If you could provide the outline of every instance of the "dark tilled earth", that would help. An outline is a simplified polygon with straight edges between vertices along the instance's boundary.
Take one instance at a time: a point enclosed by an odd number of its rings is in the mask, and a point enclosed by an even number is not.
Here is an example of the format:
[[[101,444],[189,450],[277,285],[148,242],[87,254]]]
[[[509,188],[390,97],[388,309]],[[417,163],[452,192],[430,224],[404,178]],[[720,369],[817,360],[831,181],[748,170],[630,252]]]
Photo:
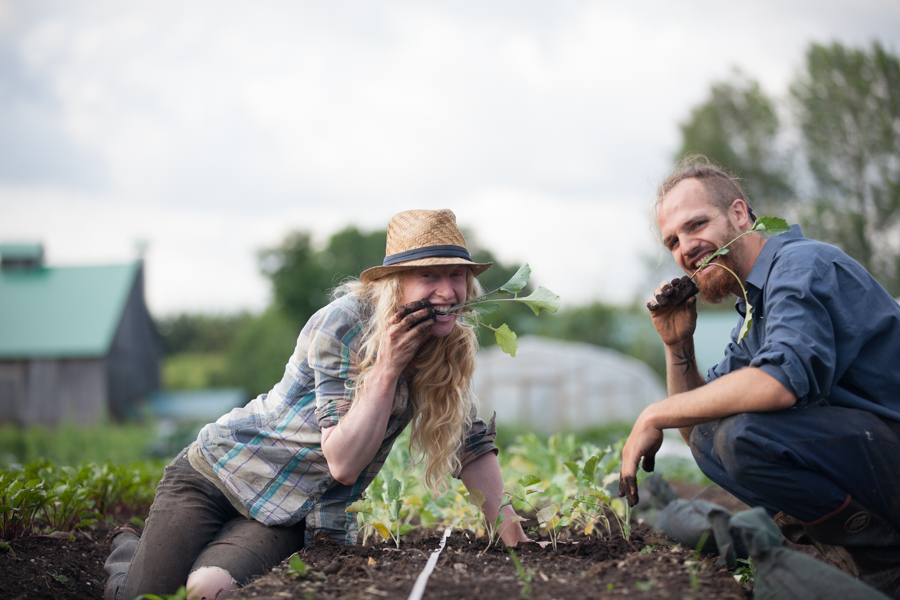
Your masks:
[[[530,587],[530,599],[539,600],[570,598],[603,598],[742,599],[750,597],[750,590],[740,587],[731,574],[716,567],[712,559],[695,560],[693,551],[676,545],[645,525],[636,525],[629,541],[621,537],[576,536],[563,542],[556,551],[533,544],[516,550],[530,584],[522,580],[505,548],[486,548],[486,541],[464,531],[453,531],[428,583],[424,598],[523,598]],[[321,599],[353,598],[406,599],[432,551],[438,547],[443,530],[418,530],[404,537],[399,550],[392,545],[369,542],[369,546],[335,546],[322,539],[315,547],[302,550],[299,555],[309,568],[305,578],[290,575],[287,561],[243,589],[241,596],[250,599],[284,598]],[[38,599],[82,600],[102,598],[105,575],[103,564],[107,554],[104,539],[111,525],[100,522],[65,539],[33,537],[9,541],[10,552],[0,552],[0,599]],[[701,497],[737,511],[746,507],[722,490],[673,485],[680,497],[690,497],[701,490]]]

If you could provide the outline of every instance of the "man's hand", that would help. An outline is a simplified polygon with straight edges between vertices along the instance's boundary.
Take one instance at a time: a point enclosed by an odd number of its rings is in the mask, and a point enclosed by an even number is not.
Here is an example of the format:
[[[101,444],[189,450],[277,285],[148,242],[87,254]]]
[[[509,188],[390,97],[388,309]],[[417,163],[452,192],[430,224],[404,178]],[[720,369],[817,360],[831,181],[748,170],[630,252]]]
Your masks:
[[[643,469],[648,472],[653,472],[655,464],[655,456],[663,442],[663,431],[646,423],[643,412],[628,438],[622,453],[622,462],[618,495],[627,497],[628,505],[634,507],[639,500],[636,476],[639,462],[643,457]]]
[[[696,304],[697,300],[696,291],[696,285],[688,278],[677,278],[671,282],[664,281],[654,292],[654,298],[646,303],[654,325],[663,342],[669,347],[691,339],[695,330],[697,317]],[[686,286],[694,286],[688,289],[688,296],[686,300],[682,297],[686,294],[683,290]]]

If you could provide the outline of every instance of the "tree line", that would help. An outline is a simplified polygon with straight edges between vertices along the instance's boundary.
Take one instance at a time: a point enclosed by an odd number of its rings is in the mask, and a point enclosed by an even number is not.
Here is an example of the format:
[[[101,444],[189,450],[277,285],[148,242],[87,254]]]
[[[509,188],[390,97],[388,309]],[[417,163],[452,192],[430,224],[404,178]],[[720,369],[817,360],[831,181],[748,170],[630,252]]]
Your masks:
[[[673,160],[695,153],[703,154],[741,178],[756,213],[782,216],[803,226],[805,235],[838,245],[865,266],[894,296],[900,295],[900,67],[898,58],[876,42],[866,48],[811,44],[804,63],[784,98],[769,97],[751,76],[736,70],[728,79],[713,83],[706,99],[693,108],[680,126],[682,143]],[[300,330],[311,315],[328,302],[330,289],[383,259],[386,231],[364,232],[350,226],[332,236],[322,249],[314,246],[309,232],[298,231],[286,237],[280,245],[259,252],[259,267],[273,285],[274,301],[261,315],[179,315],[157,321],[166,353],[165,381],[170,388],[239,386],[252,396],[268,391],[281,377]],[[584,306],[565,306],[551,318],[536,319],[532,313],[504,305],[488,322],[507,323],[520,335],[533,334],[609,347],[644,361],[664,377],[664,352],[641,305],[622,307],[595,302]],[[494,289],[505,282],[519,266],[501,262],[487,249],[474,242],[471,246],[474,261],[496,263],[480,278],[486,289]],[[491,334],[479,340],[486,346],[495,343]]]
[[[836,245],[860,262],[894,297],[900,296],[900,60],[876,41],[867,48],[851,48],[838,43],[809,45],[803,66],[795,76],[784,98],[768,96],[754,79],[738,70],[725,80],[713,84],[706,100],[694,108],[681,126],[682,144],[677,157],[701,153],[740,177],[756,213],[783,216],[801,224],[805,235]]]

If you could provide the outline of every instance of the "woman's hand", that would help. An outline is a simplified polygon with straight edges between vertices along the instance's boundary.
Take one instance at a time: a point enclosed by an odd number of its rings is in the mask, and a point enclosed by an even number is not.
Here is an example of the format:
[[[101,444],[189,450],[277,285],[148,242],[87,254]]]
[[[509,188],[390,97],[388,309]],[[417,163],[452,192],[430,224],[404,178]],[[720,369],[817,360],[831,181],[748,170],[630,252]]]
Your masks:
[[[420,300],[399,307],[391,318],[381,340],[377,360],[378,366],[398,374],[403,371],[427,339],[435,322],[435,311],[429,300]]]

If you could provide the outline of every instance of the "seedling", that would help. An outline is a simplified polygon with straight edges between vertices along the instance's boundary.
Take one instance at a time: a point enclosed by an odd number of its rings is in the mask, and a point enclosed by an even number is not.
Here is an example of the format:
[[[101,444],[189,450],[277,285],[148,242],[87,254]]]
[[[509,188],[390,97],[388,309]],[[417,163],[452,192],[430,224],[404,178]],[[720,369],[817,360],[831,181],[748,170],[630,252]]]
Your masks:
[[[564,463],[575,478],[577,491],[572,509],[572,519],[584,528],[585,536],[593,533],[595,523],[602,521],[607,529],[611,541],[613,534],[610,521],[607,515],[610,511],[619,523],[620,530],[626,540],[630,538],[630,507],[625,506],[619,510],[615,510],[621,501],[612,498],[604,487],[619,478],[619,474],[616,470],[620,462],[613,448],[610,446],[591,456],[580,465],[572,460]],[[601,466],[600,463],[608,455],[612,458]],[[602,475],[601,485],[597,485],[597,478]],[[619,511],[624,511],[624,517],[620,517]],[[619,455],[622,449],[618,449]]]
[[[688,278],[677,279],[663,289],[662,298],[654,309],[649,302],[647,307],[654,310],[667,303],[681,304],[696,293],[697,289],[695,285],[691,285],[695,276],[707,266],[713,266],[725,269],[736,279],[742,291],[746,305],[746,315],[738,336],[738,342],[742,341],[749,333],[753,320],[753,307],[749,301],[745,287],[736,273],[724,265],[717,262],[712,262],[715,258],[729,253],[728,247],[743,236],[756,232],[765,232],[775,236],[788,232],[790,228],[785,220],[777,217],[759,217],[754,223],[751,229],[742,233],[718,249],[705,259],[690,277],[690,282],[684,280]]]
[[[509,281],[499,288],[466,302],[451,307],[445,311],[450,312],[461,309],[472,314],[467,320],[476,325],[486,327],[494,332],[496,340],[504,352],[514,357],[518,346],[516,340],[517,336],[505,323],[496,328],[483,322],[482,318],[496,311],[499,307],[501,302],[515,302],[525,304],[538,316],[543,309],[553,313],[557,312],[560,304],[560,297],[548,289],[540,286],[530,295],[519,298],[518,293],[522,291],[530,278],[531,272],[529,264],[521,266]],[[490,297],[499,293],[513,296],[511,297]]]
[[[384,540],[393,540],[399,549],[401,532],[401,523],[400,514],[402,506],[402,483],[395,478],[391,478],[390,482],[386,484],[381,503],[362,501],[355,502],[348,507],[345,512],[357,513],[363,522],[364,532],[363,546],[365,544],[369,535],[374,528]]]
[[[739,557],[736,561],[743,564],[734,570],[734,578],[742,585],[754,585],[756,577],[756,567],[751,558],[743,559]]]
[[[484,511],[485,496],[480,490],[471,490],[468,494],[468,502],[478,510],[478,517],[470,517],[464,518],[462,524],[465,526],[476,524],[482,525],[488,538],[488,544],[485,551],[498,540],[501,525],[504,521],[505,517],[501,512],[493,523],[491,522]],[[503,507],[511,504],[510,499],[506,496],[499,506],[500,511]],[[511,522],[513,523],[524,521],[522,517],[515,515]]]
[[[531,581],[532,581],[534,572],[533,569],[525,569],[522,565],[515,551],[511,548],[506,548],[516,569],[517,574],[523,585],[521,592],[521,596],[527,600],[531,597],[532,593]]]
[[[305,562],[301,560],[298,554],[294,554],[289,561],[289,567],[286,572],[286,575],[301,579],[306,577],[308,568]]]
[[[542,490],[531,487],[541,482],[540,478],[534,475],[526,475],[517,482],[507,485],[505,491],[507,496],[528,506],[535,512],[540,527],[546,530],[554,550],[556,550],[559,531],[569,523],[568,507],[554,503],[539,510],[527,497]]]

